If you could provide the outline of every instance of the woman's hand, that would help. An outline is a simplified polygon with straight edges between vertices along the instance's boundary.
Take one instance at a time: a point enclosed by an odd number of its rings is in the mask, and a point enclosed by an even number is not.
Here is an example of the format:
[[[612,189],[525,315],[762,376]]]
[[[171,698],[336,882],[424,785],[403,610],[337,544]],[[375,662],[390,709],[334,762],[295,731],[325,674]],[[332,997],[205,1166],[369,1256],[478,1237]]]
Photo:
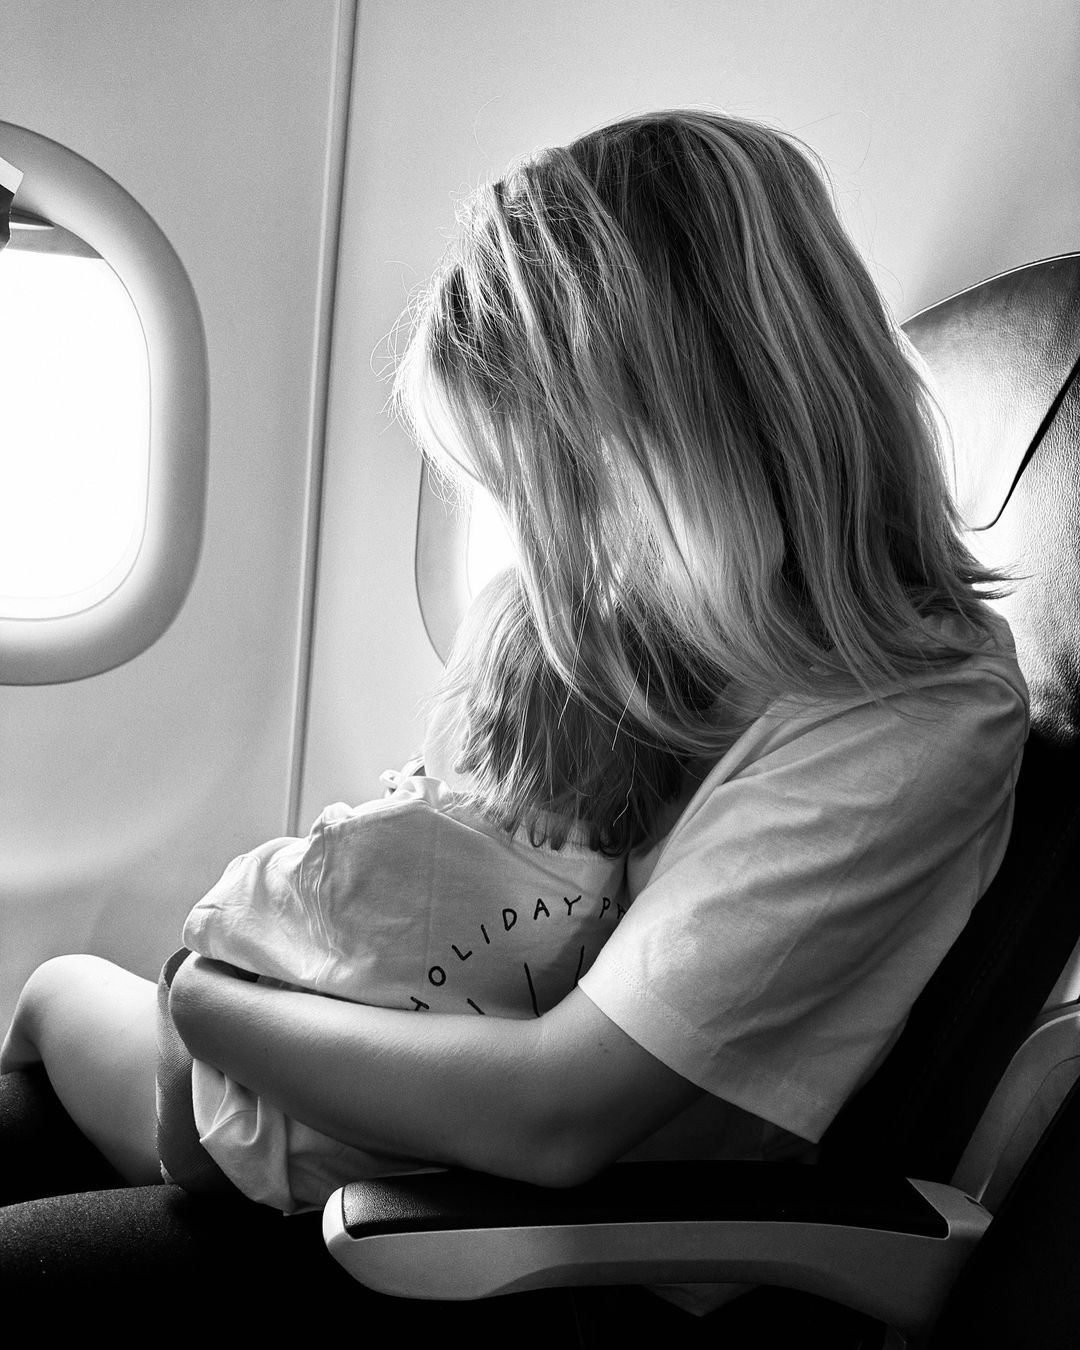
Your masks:
[[[221,964],[197,956],[188,960],[173,979],[170,1007],[176,1026],[192,1053],[265,1098],[288,1115],[353,1146],[439,1164],[455,1165],[550,1186],[576,1185],[614,1161],[694,1101],[700,1090],[651,1056],[612,1023],[577,989],[542,1018],[525,1021],[390,1010],[239,981]]]

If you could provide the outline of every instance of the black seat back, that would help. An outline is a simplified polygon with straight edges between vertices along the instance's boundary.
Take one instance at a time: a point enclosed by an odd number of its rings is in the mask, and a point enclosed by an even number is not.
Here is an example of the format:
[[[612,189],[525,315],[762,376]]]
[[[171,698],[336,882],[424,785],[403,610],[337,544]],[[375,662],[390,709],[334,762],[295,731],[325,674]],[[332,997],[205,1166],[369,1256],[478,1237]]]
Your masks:
[[[823,1141],[822,1160],[900,1168],[909,1175],[947,1182],[1005,1067],[1043,1006],[1080,934],[1080,378],[1080,253],[1035,263],[988,280],[917,315],[904,328],[931,370],[955,439],[957,495],[979,557],[1018,578],[1010,596],[994,604],[1009,620],[1032,699],[1032,727],[1018,785],[1013,829],[1003,866],[964,931],[917,1001],[898,1042],[881,1068],[840,1114]]]

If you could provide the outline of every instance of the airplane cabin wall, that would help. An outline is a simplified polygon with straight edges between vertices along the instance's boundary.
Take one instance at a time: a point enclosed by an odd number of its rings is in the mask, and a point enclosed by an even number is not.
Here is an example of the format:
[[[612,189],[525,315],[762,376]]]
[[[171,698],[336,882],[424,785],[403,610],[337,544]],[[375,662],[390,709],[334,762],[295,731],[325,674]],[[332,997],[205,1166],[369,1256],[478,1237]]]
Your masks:
[[[326,231],[336,225],[353,7],[329,0],[144,3],[140,0],[37,0],[28,6],[5,6],[0,26],[0,118],[61,142],[108,173],[152,214],[189,274],[202,315],[209,360],[209,482],[202,554],[190,593],[171,628],[137,659],[104,674],[70,684],[0,687],[0,1017],[5,1024],[25,974],[47,956],[75,949],[107,955],[149,977],[177,944],[184,915],[237,852],[286,831],[298,701],[306,665],[308,497],[318,464],[325,393],[325,352],[319,348],[332,294]]]
[[[459,196],[516,155],[634,110],[701,103],[774,122],[807,140],[830,165],[841,210],[899,318],[991,273],[1079,246],[1077,24],[1073,0],[908,0],[901,5],[744,0],[362,0],[357,14],[336,282],[331,296],[347,38],[354,8],[347,0],[173,0],[167,5],[43,0],[5,12],[0,45],[0,117],[60,140],[114,176],[157,220],[188,269],[202,310],[210,357],[210,480],[205,541],[195,584],[178,618],[154,647],[120,669],[67,686],[0,688],[0,1016],[5,1022],[22,978],[40,959],[65,950],[99,951],[150,976],[174,944],[185,911],[238,851],[280,832],[302,830],[327,802],[371,796],[382,768],[402,762],[419,740],[418,700],[440,669],[423,629],[412,580],[420,458],[386,410],[392,332],[404,305],[439,257]],[[312,511],[319,522],[314,615],[307,613],[315,563]],[[333,300],[328,391],[323,362]]]

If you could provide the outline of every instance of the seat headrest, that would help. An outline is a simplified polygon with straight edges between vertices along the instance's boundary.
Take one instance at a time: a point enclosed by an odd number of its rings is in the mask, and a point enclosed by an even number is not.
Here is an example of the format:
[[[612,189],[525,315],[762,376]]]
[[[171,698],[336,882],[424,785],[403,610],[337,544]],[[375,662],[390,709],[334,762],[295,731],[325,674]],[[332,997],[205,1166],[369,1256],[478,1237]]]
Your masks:
[[[904,330],[927,363],[953,434],[957,502],[969,530],[987,529],[998,519],[1025,465],[1055,415],[1061,399],[1080,362],[1080,254],[1070,254],[1016,268],[959,293],[923,311],[904,324]]]

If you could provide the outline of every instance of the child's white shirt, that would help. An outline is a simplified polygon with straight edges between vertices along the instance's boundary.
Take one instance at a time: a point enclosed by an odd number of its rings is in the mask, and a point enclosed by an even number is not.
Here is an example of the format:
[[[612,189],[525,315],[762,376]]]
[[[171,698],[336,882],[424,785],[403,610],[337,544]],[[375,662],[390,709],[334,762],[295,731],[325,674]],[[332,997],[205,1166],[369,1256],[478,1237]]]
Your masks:
[[[593,852],[572,837],[560,850],[533,846],[521,830],[512,839],[469,808],[442,782],[430,777],[406,777],[389,796],[354,808],[338,803],[324,810],[305,839],[277,838],[236,859],[187,918],[182,939],[191,950],[272,980],[347,1000],[400,1009],[518,1018],[533,1017],[560,1002],[590,965],[627,906],[624,861]],[[286,1211],[322,1204],[336,1187],[347,1180],[412,1169],[416,1164],[351,1148],[293,1120],[204,1062],[195,1061],[192,1078],[195,1122],[203,1145],[230,1179],[251,1198]]]

